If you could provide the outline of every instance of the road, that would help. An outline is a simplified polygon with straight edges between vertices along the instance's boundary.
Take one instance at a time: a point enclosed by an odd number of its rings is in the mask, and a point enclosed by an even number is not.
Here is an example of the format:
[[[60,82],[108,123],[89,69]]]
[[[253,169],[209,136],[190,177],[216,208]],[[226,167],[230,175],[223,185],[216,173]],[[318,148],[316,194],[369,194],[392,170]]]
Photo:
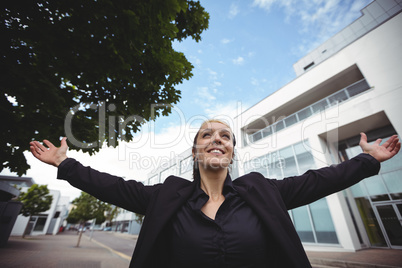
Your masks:
[[[137,240],[137,236],[122,233],[106,231],[94,231],[92,236],[92,240],[94,240],[108,247],[117,252],[122,253],[130,259],[133,253]],[[86,230],[85,237],[89,239],[91,232]]]

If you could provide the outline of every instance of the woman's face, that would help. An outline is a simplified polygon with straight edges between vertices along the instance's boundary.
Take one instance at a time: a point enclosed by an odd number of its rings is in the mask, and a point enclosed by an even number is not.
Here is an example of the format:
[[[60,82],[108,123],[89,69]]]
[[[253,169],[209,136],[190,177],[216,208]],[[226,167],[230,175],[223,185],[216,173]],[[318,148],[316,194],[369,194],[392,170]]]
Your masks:
[[[234,153],[233,138],[232,130],[224,124],[217,122],[206,122],[200,128],[196,142],[196,147],[193,151],[193,155],[198,163],[199,169],[203,169],[214,168],[212,169],[226,168],[231,164]]]

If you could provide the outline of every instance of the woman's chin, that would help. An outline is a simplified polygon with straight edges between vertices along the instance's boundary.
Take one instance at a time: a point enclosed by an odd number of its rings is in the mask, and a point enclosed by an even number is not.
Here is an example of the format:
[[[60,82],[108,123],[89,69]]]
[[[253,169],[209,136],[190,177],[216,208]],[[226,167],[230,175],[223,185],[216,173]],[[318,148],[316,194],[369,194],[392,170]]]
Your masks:
[[[226,162],[228,161],[211,160],[213,161],[208,161],[205,166],[206,169],[211,169],[215,170],[226,169],[228,168],[230,163]]]

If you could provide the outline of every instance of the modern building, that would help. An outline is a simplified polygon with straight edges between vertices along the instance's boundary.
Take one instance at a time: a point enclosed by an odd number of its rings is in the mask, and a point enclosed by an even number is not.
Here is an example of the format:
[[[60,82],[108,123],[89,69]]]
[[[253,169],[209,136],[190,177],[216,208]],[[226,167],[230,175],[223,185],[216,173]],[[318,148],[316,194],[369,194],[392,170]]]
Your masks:
[[[28,225],[29,218],[19,214],[11,231],[11,236],[22,236],[28,223],[27,234],[32,235],[52,234],[54,235],[58,233],[59,229],[63,224],[68,215],[69,197],[61,196],[60,191],[53,190],[49,189],[49,193],[53,198],[50,209],[37,215],[32,216]],[[0,176],[0,182],[11,187],[15,186],[21,189],[22,192],[26,190],[35,183],[33,179],[29,177],[3,176]]]
[[[237,151],[245,161],[239,166],[241,174],[253,171],[258,171],[267,177],[281,179],[285,177],[303,173],[307,170],[339,163],[360,153],[359,142],[361,132],[365,132],[371,142],[380,137],[386,138],[394,134],[402,134],[402,36],[400,32],[402,24],[402,1],[381,0],[373,2],[363,9],[361,17],[297,62],[294,66],[297,78],[245,111],[236,118],[242,138],[242,145]],[[379,175],[369,178],[350,188],[322,199],[312,204],[289,211],[297,231],[306,248],[311,249],[356,250],[367,247],[402,248],[402,153],[383,164]]]
[[[236,152],[237,160],[232,170],[232,178],[253,171],[261,172],[266,177],[279,179],[303,173],[309,169],[314,169],[342,162],[360,153],[359,142],[361,132],[365,132],[370,141],[402,133],[402,37],[401,33],[402,21],[402,2],[391,0],[376,0],[362,10],[362,16],[293,65],[297,75],[295,79],[234,118],[236,135],[241,138]],[[306,249],[313,250],[353,251],[364,248],[391,248],[402,249],[402,153],[384,163],[379,174],[365,180],[350,188],[289,212],[298,233]],[[191,147],[166,166],[149,175],[148,184],[162,183],[169,175],[177,175],[191,180],[192,168]]]

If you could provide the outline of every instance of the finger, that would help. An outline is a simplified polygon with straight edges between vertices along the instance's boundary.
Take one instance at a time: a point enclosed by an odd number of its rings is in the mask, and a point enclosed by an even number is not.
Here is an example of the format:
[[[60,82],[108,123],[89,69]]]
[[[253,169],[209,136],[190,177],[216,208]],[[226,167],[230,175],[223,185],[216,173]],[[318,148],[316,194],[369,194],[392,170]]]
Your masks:
[[[361,135],[360,144],[360,145],[364,145],[367,144],[367,137],[365,133],[361,132],[360,135]]]
[[[385,141],[383,145],[386,149],[387,148],[392,145],[397,138],[397,135],[395,135],[391,136],[386,142]]]
[[[68,147],[66,140],[67,140],[67,137],[63,137],[61,141],[61,147]]]
[[[39,146],[42,145],[40,143],[36,141],[32,141],[31,143],[30,141],[30,145],[34,147],[35,150],[40,150]]]
[[[382,141],[382,139],[378,139],[373,143],[376,145],[380,146],[380,145]]]
[[[397,142],[395,146],[395,148],[394,146],[390,152],[394,154],[395,155],[400,151],[401,147],[401,143],[399,142]]]
[[[39,150],[38,148],[34,146],[30,146],[30,150],[33,155],[37,158],[39,159],[40,155],[41,154],[37,151]]]
[[[49,141],[45,139],[45,140],[42,141],[49,147],[47,148],[55,148],[55,146]]]
[[[45,151],[47,151],[47,148],[42,144],[36,141],[35,140],[35,144],[38,149],[44,152]]]

